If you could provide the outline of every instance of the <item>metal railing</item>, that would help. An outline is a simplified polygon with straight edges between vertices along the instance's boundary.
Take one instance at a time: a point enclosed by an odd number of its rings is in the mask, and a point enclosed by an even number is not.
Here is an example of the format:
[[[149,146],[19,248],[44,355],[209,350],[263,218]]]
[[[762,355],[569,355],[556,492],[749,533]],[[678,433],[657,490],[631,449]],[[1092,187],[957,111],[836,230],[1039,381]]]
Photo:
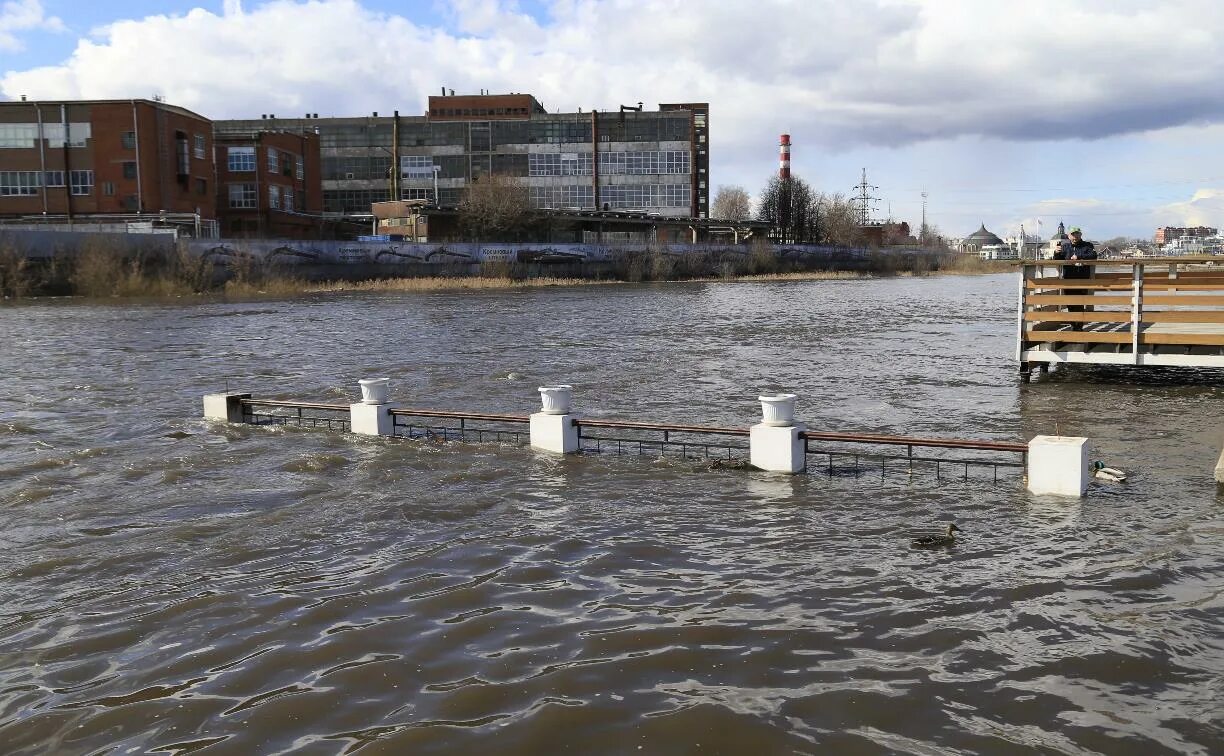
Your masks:
[[[868,433],[850,433],[804,430],[799,433],[810,472],[826,472],[831,477],[845,475],[857,477],[878,472],[882,477],[901,468],[910,476],[926,468],[940,480],[959,472],[962,479],[969,479],[971,469],[991,469],[993,481],[998,482],[1000,471],[1022,471],[1026,465],[1027,445],[1015,442],[900,436]],[[574,418],[581,452],[736,461],[747,461],[750,455],[749,429],[585,418]],[[421,440],[510,443],[525,446],[529,441],[530,416],[411,408],[390,409],[394,437]],[[350,431],[349,405],[298,401],[242,399],[243,421],[255,425],[292,425]],[[982,457],[947,456],[925,449],[978,452]],[[1018,459],[1000,458],[1000,455],[1019,455]]]
[[[349,405],[344,404],[275,400],[242,399],[243,422],[254,425],[291,425],[303,427],[322,427],[331,430],[349,431],[351,426]]]
[[[530,423],[528,416],[487,413],[477,413],[407,408],[390,409],[393,420],[393,433],[395,437],[447,441],[454,440],[484,442],[489,440],[499,443],[525,444],[526,430],[518,426]],[[414,419],[439,419],[442,423],[416,422]]]

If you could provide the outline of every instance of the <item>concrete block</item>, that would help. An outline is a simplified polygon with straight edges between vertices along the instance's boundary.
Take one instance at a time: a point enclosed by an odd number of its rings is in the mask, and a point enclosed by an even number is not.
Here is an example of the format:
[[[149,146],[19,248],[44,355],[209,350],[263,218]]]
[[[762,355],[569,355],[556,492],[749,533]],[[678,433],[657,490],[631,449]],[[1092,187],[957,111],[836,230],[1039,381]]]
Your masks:
[[[350,414],[351,432],[364,435],[394,436],[394,419],[389,410],[399,407],[398,403],[391,402],[380,404],[368,404],[361,402],[350,404]]]
[[[1028,449],[1027,474],[1029,492],[1038,495],[1055,495],[1077,497],[1084,496],[1091,476],[1088,439],[1080,437],[1046,436],[1035,436],[1029,443]]]
[[[1224,451],[1222,451],[1214,471],[1214,478],[1217,483],[1224,485]]]
[[[579,448],[579,439],[578,428],[573,424],[574,414],[550,414],[543,412],[530,414],[530,443],[532,448],[556,453],[567,454],[577,452]]]
[[[801,423],[783,427],[772,426],[761,423],[750,427],[750,462],[753,466],[766,471],[794,474],[804,471],[806,467],[806,456],[804,452],[804,441],[798,436],[806,427]]]
[[[203,396],[203,410],[204,418],[234,423],[243,423],[242,399],[251,399],[251,393],[226,392],[217,394],[211,394]]]

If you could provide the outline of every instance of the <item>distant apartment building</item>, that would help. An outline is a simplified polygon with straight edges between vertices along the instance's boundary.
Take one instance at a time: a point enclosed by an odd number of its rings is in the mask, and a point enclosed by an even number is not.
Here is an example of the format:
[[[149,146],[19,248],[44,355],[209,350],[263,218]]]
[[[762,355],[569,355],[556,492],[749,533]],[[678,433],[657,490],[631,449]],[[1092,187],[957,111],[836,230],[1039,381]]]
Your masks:
[[[517,177],[527,189],[536,208],[638,211],[666,216],[707,217],[709,202],[709,109],[707,103],[662,104],[651,113],[638,106],[605,112],[550,113],[530,94],[430,96],[426,113],[419,116],[385,116],[289,119],[266,116],[257,120],[219,121],[217,131],[273,129],[317,131],[320,138],[323,210],[330,215],[370,215],[372,203],[394,200],[426,200],[440,207],[456,207],[466,186],[489,174]]]
[[[41,101],[0,101],[0,217],[72,220],[103,216],[134,216],[138,214],[185,214],[208,220],[216,218],[211,120],[190,111],[160,101],[135,100]]]
[[[1178,238],[1187,238],[1191,239],[1218,236],[1218,229],[1204,226],[1196,227],[1162,227],[1157,229],[1153,237],[1154,243],[1158,246],[1163,246]]]
[[[319,220],[322,213],[322,186],[320,168],[319,137],[311,129],[277,130],[259,129],[246,131],[229,128],[218,128],[215,134],[217,173],[217,205],[222,235],[231,237],[316,238],[320,235]]]

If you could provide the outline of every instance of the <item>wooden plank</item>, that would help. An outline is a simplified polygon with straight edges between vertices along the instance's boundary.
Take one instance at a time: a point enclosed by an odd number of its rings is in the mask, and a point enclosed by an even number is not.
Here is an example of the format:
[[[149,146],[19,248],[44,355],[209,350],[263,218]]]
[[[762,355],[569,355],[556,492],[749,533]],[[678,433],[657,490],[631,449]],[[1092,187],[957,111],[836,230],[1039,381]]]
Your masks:
[[[1027,282],[1027,289],[1034,290],[1080,289],[1099,291],[1129,291],[1133,287],[1129,282],[1117,281],[1099,281],[1095,279],[1060,279],[1048,282],[1042,279]],[[1144,290],[1224,291],[1224,283],[1206,283],[1190,282],[1180,279],[1175,280],[1159,279],[1144,279]]]
[[[1145,296],[1144,301],[1145,305],[1208,306],[1224,306],[1224,296],[1200,295],[1189,295],[1181,296],[1169,294]],[[1037,297],[1029,297],[1031,301]]]
[[[1211,346],[1224,346],[1224,333],[1206,334],[1202,333],[1192,334],[1184,333],[1144,332],[1141,336],[1141,343],[1147,345],[1188,345]]]
[[[1027,298],[1028,303],[1032,305],[1102,305],[1129,306],[1131,302],[1131,296],[1105,295],[1032,295]]]
[[[1127,323],[1131,322],[1131,313],[1122,311],[1106,312],[1030,312],[1025,313],[1024,320],[1028,322],[1096,322]]]
[[[1131,340],[1131,334],[1129,330],[1113,332],[1078,331],[1064,331],[1044,332],[1031,331],[1025,334],[1025,341],[1050,342],[1085,343],[1129,344]]]
[[[1148,310],[1143,313],[1142,320],[1146,323],[1224,323],[1224,311],[1152,311]]]

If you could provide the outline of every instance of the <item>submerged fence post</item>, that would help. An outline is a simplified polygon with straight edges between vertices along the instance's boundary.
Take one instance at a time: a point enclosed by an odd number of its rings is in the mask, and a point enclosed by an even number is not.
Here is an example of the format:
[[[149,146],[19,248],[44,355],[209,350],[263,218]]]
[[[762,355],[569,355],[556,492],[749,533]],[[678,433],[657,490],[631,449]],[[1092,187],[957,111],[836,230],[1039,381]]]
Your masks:
[[[530,444],[532,448],[556,453],[567,454],[577,452],[579,448],[579,438],[578,429],[574,423],[575,417],[572,413],[572,386],[567,385],[539,386],[542,404],[542,410],[529,416]]]
[[[1076,497],[1084,496],[1090,478],[1088,438],[1038,435],[1029,442],[1028,449],[1027,487],[1030,493],[1041,495],[1045,494]]]
[[[242,399],[251,399],[252,393],[226,392],[217,394],[211,394],[203,396],[203,414],[206,419],[220,420],[232,423],[243,423]]]
[[[361,402],[350,404],[350,428],[353,433],[367,435],[390,436],[394,435],[394,419],[389,411],[398,407],[398,403],[388,401],[389,387],[389,379],[370,379],[359,381],[363,398]]]
[[[759,397],[762,406],[763,422],[750,427],[750,464],[762,470],[792,474],[802,472],[806,467],[805,443],[799,436],[806,426],[793,420],[796,397],[793,393]]]

